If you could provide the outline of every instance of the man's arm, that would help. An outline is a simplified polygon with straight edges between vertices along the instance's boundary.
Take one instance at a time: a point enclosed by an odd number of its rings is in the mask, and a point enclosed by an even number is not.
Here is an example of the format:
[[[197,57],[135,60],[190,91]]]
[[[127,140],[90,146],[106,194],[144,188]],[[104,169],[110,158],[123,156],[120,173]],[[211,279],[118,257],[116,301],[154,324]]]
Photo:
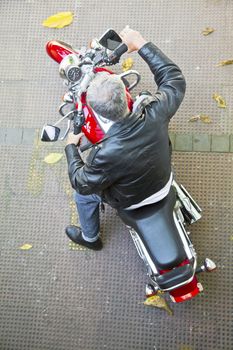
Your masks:
[[[139,32],[133,30],[127,27],[120,33],[123,41],[129,48],[128,52],[138,51],[139,55],[144,59],[149,66],[154,76],[155,81],[158,87],[158,89],[155,95],[156,100],[153,104],[153,108],[156,112],[156,114],[166,118],[170,118],[174,115],[182,101],[184,96],[186,84],[185,83],[185,79],[179,67],[171,60],[157,47],[152,43],[145,40]]]
[[[74,189],[79,193],[85,195],[89,194],[94,193],[100,194],[103,190],[111,184],[109,179],[107,175],[103,169],[104,167],[102,163],[98,164],[97,165],[95,157],[100,148],[96,147],[92,150],[87,158],[86,163],[84,163],[78,151],[77,146],[83,134],[81,133],[77,135],[70,133],[67,139],[67,144],[65,150],[68,166],[68,172],[71,184]]]

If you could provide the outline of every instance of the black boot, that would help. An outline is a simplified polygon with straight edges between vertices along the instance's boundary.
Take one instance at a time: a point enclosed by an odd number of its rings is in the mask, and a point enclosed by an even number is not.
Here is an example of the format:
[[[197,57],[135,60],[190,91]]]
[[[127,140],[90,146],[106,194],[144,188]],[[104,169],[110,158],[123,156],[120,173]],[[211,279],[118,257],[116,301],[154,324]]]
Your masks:
[[[80,227],[73,225],[71,225],[66,227],[65,231],[70,240],[74,241],[73,242],[86,247],[90,249],[97,250],[98,250],[102,249],[103,245],[101,239],[100,240],[99,236],[97,240],[93,242],[89,242],[85,240],[82,236],[82,232]]]

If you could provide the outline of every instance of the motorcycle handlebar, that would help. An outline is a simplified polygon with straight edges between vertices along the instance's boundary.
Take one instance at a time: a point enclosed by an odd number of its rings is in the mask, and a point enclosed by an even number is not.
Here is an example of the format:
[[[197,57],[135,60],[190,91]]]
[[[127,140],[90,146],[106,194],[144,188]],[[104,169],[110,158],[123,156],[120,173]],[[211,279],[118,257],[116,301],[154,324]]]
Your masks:
[[[117,57],[119,57],[123,54],[128,51],[128,48],[126,44],[122,43],[121,45],[114,50],[114,52]]]
[[[128,48],[126,44],[123,43],[117,47],[111,54],[109,57],[109,61],[112,62],[116,61],[117,63],[119,59],[126,51],[127,53],[128,49]]]

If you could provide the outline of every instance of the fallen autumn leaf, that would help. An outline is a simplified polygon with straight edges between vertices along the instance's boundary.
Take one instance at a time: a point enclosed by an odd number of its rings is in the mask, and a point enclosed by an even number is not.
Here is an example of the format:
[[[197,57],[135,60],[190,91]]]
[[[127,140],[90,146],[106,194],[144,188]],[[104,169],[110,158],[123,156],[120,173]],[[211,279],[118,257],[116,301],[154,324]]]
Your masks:
[[[220,108],[226,108],[226,103],[222,96],[219,95],[215,93],[216,94],[212,94],[214,95],[212,96],[215,101],[217,102],[217,106]]]
[[[173,315],[173,312],[167,303],[166,300],[158,295],[148,297],[144,302],[144,305],[158,307],[156,308],[161,308],[168,312],[169,315]]]
[[[132,68],[132,67],[134,63],[133,59],[129,57],[130,58],[125,59],[122,63],[122,67],[123,71],[127,71]]]
[[[30,244],[25,244],[21,246],[20,249],[23,250],[28,250],[32,248],[32,245]]]
[[[200,115],[200,119],[203,123],[207,123],[208,124],[212,123],[212,119],[207,115]]]
[[[211,27],[207,27],[202,31],[202,35],[206,36],[214,32],[215,30],[215,29]]]
[[[43,26],[51,28],[57,28],[59,29],[64,27],[70,25],[73,21],[74,14],[71,12],[61,12],[47,18],[47,19],[42,22]]]
[[[63,154],[59,153],[51,153],[44,158],[44,162],[46,162],[48,164],[54,164],[61,160],[61,159],[63,156]]]
[[[199,120],[200,120],[200,115],[196,115],[198,116],[192,116],[189,120],[189,122],[195,122]]]
[[[225,60],[221,61],[216,65],[218,66],[222,66],[229,65],[233,64],[233,59],[229,60]]]
[[[193,116],[189,119],[189,122],[198,122],[196,121],[200,120],[204,123],[212,123],[212,120],[208,115],[200,114],[199,115]]]

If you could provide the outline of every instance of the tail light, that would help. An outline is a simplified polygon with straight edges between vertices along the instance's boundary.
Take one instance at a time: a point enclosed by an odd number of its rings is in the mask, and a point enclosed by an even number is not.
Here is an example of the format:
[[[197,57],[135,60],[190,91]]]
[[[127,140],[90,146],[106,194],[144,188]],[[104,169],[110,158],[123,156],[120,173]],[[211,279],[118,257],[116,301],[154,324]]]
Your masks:
[[[170,296],[172,301],[176,303],[183,302],[191,299],[203,291],[203,287],[202,287],[201,283],[199,283],[196,276],[194,276],[193,280],[189,283],[188,284],[174,290],[170,292]]]

